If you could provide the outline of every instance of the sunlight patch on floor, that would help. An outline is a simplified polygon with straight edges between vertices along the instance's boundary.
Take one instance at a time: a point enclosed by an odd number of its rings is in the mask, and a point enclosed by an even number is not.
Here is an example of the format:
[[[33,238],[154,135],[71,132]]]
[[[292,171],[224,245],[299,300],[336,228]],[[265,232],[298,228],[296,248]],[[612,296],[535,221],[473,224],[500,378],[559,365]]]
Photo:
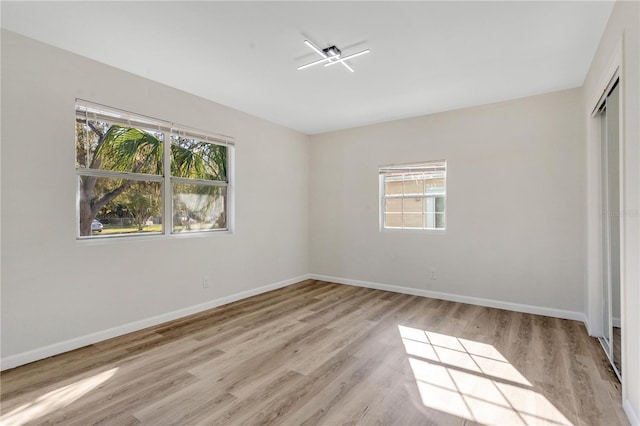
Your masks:
[[[516,425],[547,424],[570,425],[569,420],[552,404],[542,395],[534,390],[532,384],[492,345],[405,326],[397,326],[413,372],[422,402],[425,406],[463,418],[484,424]]]
[[[47,393],[33,401],[23,405],[0,417],[0,424],[4,426],[15,426],[33,422],[44,416],[69,405],[112,377],[117,372],[118,368],[112,369],[76,382]]]

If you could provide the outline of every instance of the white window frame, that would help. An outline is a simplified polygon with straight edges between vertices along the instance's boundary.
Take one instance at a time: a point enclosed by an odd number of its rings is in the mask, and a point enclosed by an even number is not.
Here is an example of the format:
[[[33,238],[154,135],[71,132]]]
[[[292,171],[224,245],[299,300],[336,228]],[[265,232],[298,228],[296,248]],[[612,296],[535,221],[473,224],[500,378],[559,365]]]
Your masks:
[[[163,134],[163,175],[104,170],[76,167],[75,171],[77,184],[80,176],[90,176],[154,182],[162,183],[163,226],[161,232],[153,232],[106,235],[96,235],[80,236],[80,217],[80,190],[76,188],[76,200],[75,204],[76,218],[76,239],[83,241],[109,240],[125,238],[129,239],[142,238],[146,239],[154,236],[171,237],[198,236],[225,233],[233,233],[234,227],[234,184],[235,142],[233,137],[209,132],[189,127],[164,120],[146,116],[80,99],[76,99],[75,106],[76,117],[85,117],[92,120],[157,132]],[[226,228],[220,228],[173,232],[173,187],[173,183],[179,183],[226,187],[225,210]],[[177,177],[171,176],[171,136],[176,136],[194,139],[213,144],[226,146],[227,151],[226,156],[226,181],[207,180]],[[76,153],[74,148],[74,165]]]
[[[425,162],[384,165],[379,167],[379,227],[380,231],[390,231],[440,233],[444,233],[447,228],[447,160],[433,160]],[[409,198],[420,198],[424,200],[422,205],[426,205],[431,199],[434,207],[434,223],[435,221],[435,208],[436,198],[444,198],[445,205],[442,214],[445,224],[444,228],[428,227],[427,218],[423,218],[423,227],[395,227],[387,226],[386,221],[386,200],[391,199],[398,199],[403,200]],[[386,194],[385,189],[386,178],[391,175],[400,173],[407,174],[442,173],[444,180],[444,191],[431,194],[427,193],[417,194],[398,194]],[[427,211],[423,210],[422,215],[426,216]],[[399,215],[404,216],[404,209]]]

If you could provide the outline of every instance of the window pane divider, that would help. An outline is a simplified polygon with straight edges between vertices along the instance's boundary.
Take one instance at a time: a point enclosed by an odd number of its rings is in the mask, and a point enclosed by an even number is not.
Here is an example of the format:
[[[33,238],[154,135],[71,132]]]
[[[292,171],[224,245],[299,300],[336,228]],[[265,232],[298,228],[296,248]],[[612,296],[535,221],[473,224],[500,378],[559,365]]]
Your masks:
[[[77,175],[109,178],[118,179],[124,179],[140,181],[163,182],[164,178],[162,175],[158,175],[121,171],[116,171],[85,168],[76,168]]]
[[[173,208],[172,185],[165,180],[165,184],[163,186],[163,212],[162,225],[163,223],[162,231],[163,235],[167,237],[170,236],[173,228],[173,223],[174,219],[173,214]],[[171,168],[171,153],[170,130],[165,130],[163,133],[163,171],[165,176],[170,176]]]
[[[209,186],[213,186],[226,187],[228,186],[228,182],[224,181],[206,180],[191,178],[171,177],[171,182],[178,184],[193,184]]]
[[[441,193],[419,194],[394,194],[384,195],[385,200],[386,199],[394,199],[415,198],[422,198],[443,197],[447,195],[443,192]]]

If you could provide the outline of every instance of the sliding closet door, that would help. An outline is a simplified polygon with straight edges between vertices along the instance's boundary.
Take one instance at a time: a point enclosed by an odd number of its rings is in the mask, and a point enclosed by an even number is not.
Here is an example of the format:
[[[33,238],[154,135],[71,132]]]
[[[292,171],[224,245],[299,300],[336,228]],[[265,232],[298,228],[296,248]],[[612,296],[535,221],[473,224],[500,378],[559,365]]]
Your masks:
[[[615,365],[619,372],[621,368],[620,363],[620,343],[621,295],[620,291],[621,285],[621,269],[620,250],[621,246],[620,235],[621,206],[620,199],[620,162],[619,107],[619,93],[617,84],[607,99],[607,132],[609,184],[608,189],[609,219],[610,273],[611,297],[611,332],[613,359]]]
[[[620,217],[621,213],[620,196],[619,102],[619,93],[618,86],[616,83],[608,95],[601,110],[602,168],[603,234],[603,301],[604,323],[603,344],[609,357],[619,372],[621,368],[620,361],[621,302],[620,285]]]
[[[601,185],[602,191],[602,238],[603,270],[602,284],[603,332],[602,341],[608,356],[612,357],[611,344],[612,325],[611,322],[611,260],[610,241],[609,188],[609,163],[608,134],[608,112],[605,99],[605,104],[601,112],[600,118],[601,126],[601,159],[602,181]]]

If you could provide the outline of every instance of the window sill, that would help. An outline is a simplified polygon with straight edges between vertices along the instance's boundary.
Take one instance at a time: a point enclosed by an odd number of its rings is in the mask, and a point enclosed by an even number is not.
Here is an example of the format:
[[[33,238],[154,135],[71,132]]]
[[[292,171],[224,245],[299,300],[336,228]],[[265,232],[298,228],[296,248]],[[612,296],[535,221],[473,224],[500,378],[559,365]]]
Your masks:
[[[184,239],[210,237],[214,235],[230,235],[234,233],[228,229],[226,230],[217,230],[201,232],[196,232],[174,233],[165,235],[164,233],[151,233],[143,235],[138,234],[130,235],[95,236],[91,237],[80,237],[76,238],[76,242],[80,245],[102,245],[119,243],[125,241],[139,242],[144,241],[168,241],[176,239]]]
[[[448,232],[446,229],[442,230],[436,229],[412,229],[408,228],[404,229],[402,228],[381,228],[380,231],[382,233],[386,233],[409,234],[419,234],[426,235],[424,234],[437,235],[444,235]]]

